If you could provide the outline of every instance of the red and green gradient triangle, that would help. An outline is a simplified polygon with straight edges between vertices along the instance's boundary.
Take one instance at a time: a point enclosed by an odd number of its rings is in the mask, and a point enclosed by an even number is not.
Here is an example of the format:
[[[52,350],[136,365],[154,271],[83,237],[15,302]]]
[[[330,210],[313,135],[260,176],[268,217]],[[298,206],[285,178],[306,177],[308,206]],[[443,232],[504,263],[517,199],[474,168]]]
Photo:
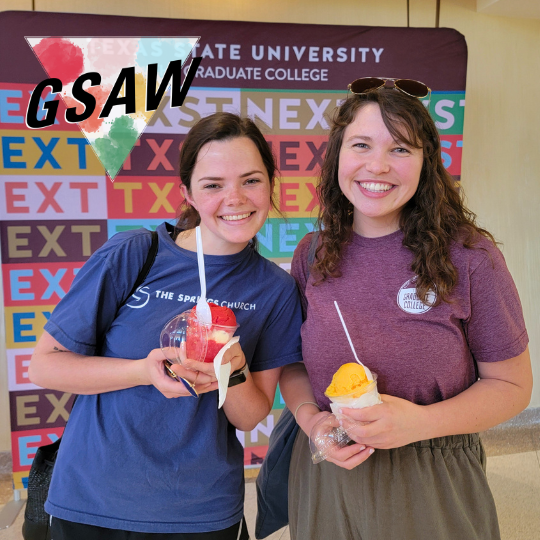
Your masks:
[[[79,116],[85,111],[85,105],[74,98],[72,92],[74,84],[81,75],[93,72],[99,73],[101,83],[90,86],[89,80],[81,88],[95,99],[95,109],[88,118],[77,123],[110,178],[114,180],[155,111],[146,111],[147,80],[150,64],[157,64],[157,87],[172,61],[180,61],[183,67],[199,37],[25,37],[49,78],[57,78],[63,83],[60,95],[67,108],[74,108]],[[121,102],[128,94],[133,101],[134,92],[135,112],[126,113],[126,106]],[[123,68],[135,68],[129,71],[129,80],[120,77],[121,87],[117,83]],[[107,117],[99,118],[104,108],[111,108]],[[50,93],[46,101],[54,99],[56,94]]]

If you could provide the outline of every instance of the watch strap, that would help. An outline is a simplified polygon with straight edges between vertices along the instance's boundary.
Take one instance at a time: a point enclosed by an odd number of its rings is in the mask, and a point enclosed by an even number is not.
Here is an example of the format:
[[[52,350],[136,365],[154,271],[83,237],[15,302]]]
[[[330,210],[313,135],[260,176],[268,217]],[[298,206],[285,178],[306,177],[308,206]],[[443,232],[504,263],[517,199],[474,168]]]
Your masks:
[[[249,369],[247,362],[246,362],[243,367],[231,373],[229,380],[228,387],[231,387],[244,382],[248,379],[246,375]]]

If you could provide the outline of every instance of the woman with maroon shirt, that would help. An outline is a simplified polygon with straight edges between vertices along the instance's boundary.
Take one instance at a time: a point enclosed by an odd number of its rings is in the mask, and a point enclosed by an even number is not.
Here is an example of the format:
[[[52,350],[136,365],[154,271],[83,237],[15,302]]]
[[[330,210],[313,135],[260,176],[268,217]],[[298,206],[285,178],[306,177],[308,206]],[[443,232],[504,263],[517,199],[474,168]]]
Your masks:
[[[500,539],[495,506],[485,476],[485,454],[477,433],[509,419],[528,406],[532,385],[528,340],[517,290],[491,234],[476,225],[474,216],[464,205],[453,180],[442,164],[439,136],[431,116],[419,100],[388,84],[350,96],[338,109],[331,131],[318,189],[320,204],[318,249],[312,267],[307,266],[312,234],[300,241],[291,267],[301,292],[305,320],[302,329],[304,363],[286,366],[280,381],[281,393],[301,428],[295,442],[289,478],[289,511],[291,538],[315,540],[413,540]],[[340,365],[355,361],[333,303],[338,303],[360,360],[376,373],[383,404],[361,409],[343,409],[341,413],[360,423],[352,435],[356,443],[334,452],[326,462],[313,466],[307,439],[313,425],[330,410],[324,391]]]

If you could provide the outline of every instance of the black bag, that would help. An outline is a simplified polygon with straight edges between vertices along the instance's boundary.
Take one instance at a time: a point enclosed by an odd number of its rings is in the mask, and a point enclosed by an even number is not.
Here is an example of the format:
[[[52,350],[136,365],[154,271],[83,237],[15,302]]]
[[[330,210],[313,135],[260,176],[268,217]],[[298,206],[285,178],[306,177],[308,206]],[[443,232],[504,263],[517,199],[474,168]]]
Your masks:
[[[33,460],[28,479],[28,497],[26,505],[23,525],[22,530],[22,535],[25,540],[50,540],[49,516],[44,509],[44,505],[47,498],[52,472],[60,444],[61,438],[49,445],[39,447]]]
[[[61,441],[61,437],[52,444],[38,447],[30,469],[27,488],[27,499],[22,530],[23,540],[51,540],[50,523],[50,515],[46,513],[44,507],[48,494],[54,466]],[[152,234],[152,243],[145,262],[132,289],[120,306],[124,304],[144,281],[155,259],[158,249],[158,236],[155,230]]]
[[[288,408],[284,408],[280,417],[270,435],[269,440],[268,450],[256,480],[257,502],[257,511],[255,531],[255,539],[263,539],[289,524],[288,513],[288,478],[293,447],[299,428],[293,414]],[[318,243],[319,231],[314,231],[308,252],[308,272],[315,259],[315,254]]]
[[[290,463],[293,447],[299,428],[293,415],[288,408],[284,408],[278,421],[270,434],[268,451],[256,479],[257,503],[257,511],[255,533],[255,539],[263,539],[288,524],[288,480]]]

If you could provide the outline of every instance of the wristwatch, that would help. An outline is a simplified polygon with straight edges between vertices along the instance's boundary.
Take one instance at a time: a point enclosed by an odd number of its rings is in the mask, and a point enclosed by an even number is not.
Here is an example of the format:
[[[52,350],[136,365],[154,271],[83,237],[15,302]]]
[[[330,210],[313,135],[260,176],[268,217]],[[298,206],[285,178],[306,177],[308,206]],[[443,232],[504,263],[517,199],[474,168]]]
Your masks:
[[[243,383],[247,380],[246,374],[249,368],[246,361],[243,367],[231,373],[229,380],[228,387],[231,387]]]

